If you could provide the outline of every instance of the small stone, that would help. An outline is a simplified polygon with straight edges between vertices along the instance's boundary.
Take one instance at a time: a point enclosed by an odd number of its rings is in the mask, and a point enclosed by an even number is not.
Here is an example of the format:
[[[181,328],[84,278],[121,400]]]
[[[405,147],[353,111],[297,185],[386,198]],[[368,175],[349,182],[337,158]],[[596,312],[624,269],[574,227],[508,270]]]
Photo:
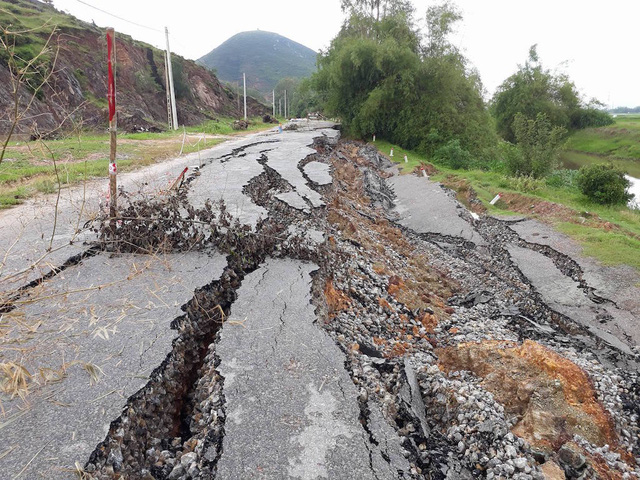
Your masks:
[[[513,460],[514,466],[520,470],[524,470],[527,466],[527,462],[526,458],[522,457],[518,457]]]
[[[169,480],[177,480],[185,474],[185,469],[181,464],[177,464],[172,470],[167,478]]]
[[[180,458],[180,463],[183,467],[188,468],[189,465],[193,463],[197,460],[197,454],[194,452],[190,452],[185,454]]]

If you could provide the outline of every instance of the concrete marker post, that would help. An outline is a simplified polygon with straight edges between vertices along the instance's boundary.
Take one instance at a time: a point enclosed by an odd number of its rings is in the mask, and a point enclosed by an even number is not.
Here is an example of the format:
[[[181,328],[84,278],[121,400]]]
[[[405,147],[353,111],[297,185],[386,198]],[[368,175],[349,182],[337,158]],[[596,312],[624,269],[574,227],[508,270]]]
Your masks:
[[[390,157],[394,157],[394,150],[395,149],[391,148],[390,153]]]
[[[247,102],[246,83],[246,75],[247,74],[243,73],[243,81],[244,101],[244,119],[246,122],[247,118]]]
[[[491,200],[490,205],[494,205],[501,199],[502,195],[502,193],[499,193]]]

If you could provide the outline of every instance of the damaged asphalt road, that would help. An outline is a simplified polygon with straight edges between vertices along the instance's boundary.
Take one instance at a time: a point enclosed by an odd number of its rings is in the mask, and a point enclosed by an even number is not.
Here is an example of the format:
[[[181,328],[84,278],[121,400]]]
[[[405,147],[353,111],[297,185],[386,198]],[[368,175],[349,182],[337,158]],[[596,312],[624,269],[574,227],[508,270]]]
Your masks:
[[[25,368],[24,388],[1,397],[5,411],[0,419],[0,472],[25,478],[233,479],[238,478],[345,479],[561,478],[640,478],[637,280],[592,263],[547,227],[529,220],[512,223],[487,216],[475,221],[447,190],[423,177],[393,175],[394,167],[371,147],[339,139],[339,131],[327,122],[299,122],[282,134],[262,133],[136,174],[127,184],[131,195],[120,204],[126,214],[114,238],[106,221],[96,223],[69,247],[78,210],[69,207],[61,217],[69,225],[57,251],[42,268],[27,268],[45,247],[31,241],[52,228],[46,214],[39,213],[42,232],[1,240],[8,259],[0,280],[6,293],[0,323],[0,363]],[[168,173],[187,165],[197,165],[175,196],[157,195]],[[98,198],[83,201],[82,216],[98,214]]]

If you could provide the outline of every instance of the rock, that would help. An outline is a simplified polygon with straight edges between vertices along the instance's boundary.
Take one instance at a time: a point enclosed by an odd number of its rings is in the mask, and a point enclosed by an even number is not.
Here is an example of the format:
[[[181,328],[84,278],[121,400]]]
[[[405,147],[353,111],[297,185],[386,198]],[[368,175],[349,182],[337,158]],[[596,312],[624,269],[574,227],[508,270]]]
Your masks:
[[[513,460],[514,466],[520,470],[524,470],[527,466],[527,459],[523,457],[518,457]]]
[[[578,471],[584,468],[586,464],[586,460],[585,456],[580,453],[576,444],[567,443],[561,447],[558,451],[558,458],[561,464],[565,467],[565,471],[569,470],[574,471]]]
[[[400,397],[410,416],[417,419],[421,429],[422,436],[427,439],[431,433],[425,416],[426,408],[420,392],[420,389],[414,371],[405,356],[404,367],[404,373],[405,381],[400,390]]]
[[[186,472],[185,467],[184,468],[181,464],[177,464],[172,470],[167,478],[169,480],[176,480],[183,476]]]
[[[567,480],[564,471],[552,460],[550,460],[540,466],[540,469],[543,475],[545,480]]]
[[[188,468],[189,465],[193,463],[197,460],[197,454],[193,452],[191,452],[184,454],[180,459],[180,463],[183,467]]]

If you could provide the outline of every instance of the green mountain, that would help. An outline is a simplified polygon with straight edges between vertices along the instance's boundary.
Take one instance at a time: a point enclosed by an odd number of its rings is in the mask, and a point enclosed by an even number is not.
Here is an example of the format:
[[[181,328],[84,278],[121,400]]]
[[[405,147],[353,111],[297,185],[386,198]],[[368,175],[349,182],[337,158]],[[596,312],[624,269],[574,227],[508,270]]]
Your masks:
[[[200,58],[197,62],[216,71],[217,76],[222,80],[231,83],[242,82],[242,74],[246,72],[247,82],[247,88],[253,88],[265,94],[269,94],[280,80],[287,77],[298,78],[303,78],[308,76],[316,70],[316,52],[296,42],[275,33],[257,30],[237,34],[230,38],[212,51]]]

